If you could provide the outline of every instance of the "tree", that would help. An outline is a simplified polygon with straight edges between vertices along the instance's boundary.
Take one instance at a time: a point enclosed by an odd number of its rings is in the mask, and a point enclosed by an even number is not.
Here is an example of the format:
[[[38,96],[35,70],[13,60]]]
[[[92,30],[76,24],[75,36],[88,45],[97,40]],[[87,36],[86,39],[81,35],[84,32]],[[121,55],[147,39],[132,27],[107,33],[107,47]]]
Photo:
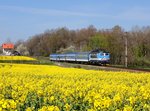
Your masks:
[[[98,48],[103,49],[107,49],[108,45],[107,37],[106,37],[102,35],[96,35],[92,37],[91,37],[89,41],[89,45],[88,45],[90,50],[97,49]]]
[[[3,52],[2,47],[0,47],[0,54],[4,53]]]
[[[29,51],[28,51],[26,46],[22,44],[21,44],[17,46],[16,50],[20,53],[22,54],[20,55],[25,55],[25,56],[29,55]]]
[[[124,38],[124,33],[123,29],[119,26],[114,26],[111,31],[109,36],[108,43],[108,51],[110,52],[111,56],[111,63],[114,64],[124,64],[124,49],[125,51],[124,46],[124,40],[123,36]]]

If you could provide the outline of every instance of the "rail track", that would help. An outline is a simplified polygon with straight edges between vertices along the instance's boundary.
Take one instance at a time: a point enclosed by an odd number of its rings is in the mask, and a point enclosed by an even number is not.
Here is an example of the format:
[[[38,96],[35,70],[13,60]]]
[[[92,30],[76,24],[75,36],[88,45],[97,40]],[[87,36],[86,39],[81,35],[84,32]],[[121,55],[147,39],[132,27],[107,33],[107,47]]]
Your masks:
[[[150,70],[148,69],[143,69],[131,68],[127,68],[114,66],[108,65],[110,66],[102,66],[96,65],[82,64],[71,63],[61,62],[54,62],[54,64],[59,66],[66,67],[81,68],[91,70],[99,70],[114,71],[120,71],[135,72],[140,73],[141,71],[141,73],[145,72],[146,73],[150,73]]]

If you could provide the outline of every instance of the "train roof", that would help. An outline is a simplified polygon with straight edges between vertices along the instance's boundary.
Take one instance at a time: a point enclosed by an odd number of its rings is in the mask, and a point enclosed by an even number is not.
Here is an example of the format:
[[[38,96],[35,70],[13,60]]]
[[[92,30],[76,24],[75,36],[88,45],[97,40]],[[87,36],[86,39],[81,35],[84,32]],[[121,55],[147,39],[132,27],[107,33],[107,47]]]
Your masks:
[[[101,52],[105,53],[109,53],[109,52],[103,49],[96,49],[94,50],[93,50],[89,53],[100,53]]]
[[[98,49],[95,49],[95,50],[84,52],[71,52],[60,54],[55,53],[51,54],[49,54],[55,56],[60,55],[73,54],[84,54],[97,53],[110,53],[106,51],[101,49],[102,50]]]

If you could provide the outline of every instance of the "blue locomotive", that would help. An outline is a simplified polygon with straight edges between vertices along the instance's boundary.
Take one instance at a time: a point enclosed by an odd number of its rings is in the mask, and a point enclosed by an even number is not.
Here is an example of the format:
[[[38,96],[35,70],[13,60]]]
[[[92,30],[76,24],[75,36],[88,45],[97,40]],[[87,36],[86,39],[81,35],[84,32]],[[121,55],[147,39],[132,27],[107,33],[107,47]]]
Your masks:
[[[53,61],[59,61],[70,62],[83,63],[98,64],[104,64],[102,65],[109,64],[110,62],[110,53],[100,50],[92,50],[94,51],[86,52],[76,52],[72,53],[58,54],[50,54],[50,60]]]

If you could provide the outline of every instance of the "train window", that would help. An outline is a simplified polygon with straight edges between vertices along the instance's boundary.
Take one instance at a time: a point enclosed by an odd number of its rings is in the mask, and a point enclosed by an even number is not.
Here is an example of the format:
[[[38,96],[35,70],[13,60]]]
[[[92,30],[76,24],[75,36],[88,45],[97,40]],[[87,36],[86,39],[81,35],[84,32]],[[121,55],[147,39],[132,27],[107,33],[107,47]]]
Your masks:
[[[110,55],[107,53],[105,53],[105,56]]]
[[[97,54],[91,54],[91,58],[97,58]]]
[[[102,56],[104,56],[104,53],[99,54]]]

